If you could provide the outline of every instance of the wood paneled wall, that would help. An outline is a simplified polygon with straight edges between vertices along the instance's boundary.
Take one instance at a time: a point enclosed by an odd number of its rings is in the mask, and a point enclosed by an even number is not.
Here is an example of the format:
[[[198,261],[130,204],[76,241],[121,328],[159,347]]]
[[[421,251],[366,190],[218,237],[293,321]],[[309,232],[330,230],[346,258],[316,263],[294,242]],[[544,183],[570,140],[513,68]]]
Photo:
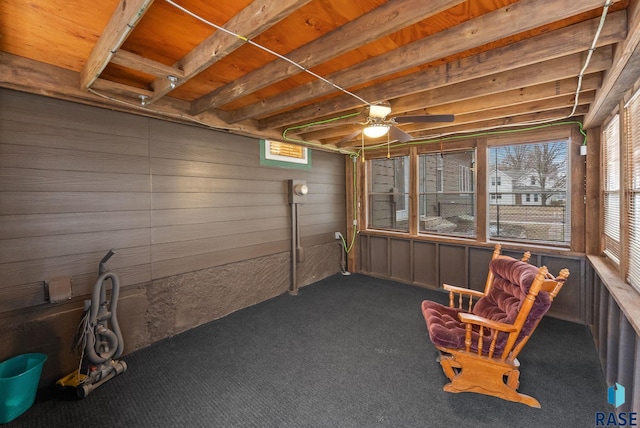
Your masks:
[[[44,281],[71,275],[74,295],[87,295],[96,276],[98,262],[110,247],[119,252],[108,265],[118,272],[124,285],[151,281],[151,202],[150,195],[151,183],[149,149],[149,121],[144,118],[3,90],[0,105],[0,313],[44,303]]]
[[[434,241],[424,237],[410,238],[372,231],[361,231],[358,238],[359,252],[359,272],[382,278],[386,278],[423,287],[438,289],[445,283],[477,290],[483,291],[494,246],[490,244],[484,246],[477,244]],[[552,316],[580,323],[587,324],[587,311],[585,303],[588,294],[585,276],[585,256],[579,253],[557,252],[548,252],[538,248],[532,248],[530,263],[539,266],[546,265],[552,274],[557,274],[562,268],[569,268],[570,276],[565,287],[554,301],[549,313]],[[503,245],[502,253],[519,259],[527,248],[518,249],[514,247]]]
[[[224,311],[210,314],[211,319],[285,291],[289,276],[290,212],[287,195],[287,179],[306,179],[309,189],[306,203],[299,208],[303,247],[324,255],[316,258],[313,251],[300,267],[302,285],[339,271],[340,254],[333,232],[345,232],[345,160],[343,155],[313,151],[311,170],[260,167],[259,140],[178,124],[7,90],[0,90],[0,323],[20,329],[20,322],[45,315],[56,317],[57,306],[45,302],[44,282],[67,276],[72,278],[72,308],[82,308],[82,302],[91,292],[100,260],[111,247],[117,251],[107,266],[119,275],[123,289],[139,289],[140,310],[161,318],[162,294],[156,291],[189,281],[192,288],[199,278],[191,273],[209,269],[208,278],[222,276],[212,269],[259,259],[244,275],[242,269],[231,268],[242,282],[237,288],[255,296],[247,298],[221,296],[236,285],[218,284],[221,291],[202,297],[205,311],[208,300],[224,301]],[[168,326],[167,331],[153,332],[154,339],[176,333],[175,326]],[[20,349],[5,350],[1,354],[24,352]],[[181,329],[194,326],[181,319]],[[61,304],[59,311],[69,310],[69,305]],[[264,285],[270,281],[279,285],[274,288]],[[139,320],[141,327],[150,320]]]
[[[596,256],[588,256],[587,269],[587,288],[589,292],[586,304],[588,311],[587,321],[592,333],[607,385],[611,386],[618,383],[626,389],[625,402],[615,412],[640,412],[640,326],[637,321],[640,317],[640,296],[635,289],[621,279],[616,268],[612,266],[609,260]]]

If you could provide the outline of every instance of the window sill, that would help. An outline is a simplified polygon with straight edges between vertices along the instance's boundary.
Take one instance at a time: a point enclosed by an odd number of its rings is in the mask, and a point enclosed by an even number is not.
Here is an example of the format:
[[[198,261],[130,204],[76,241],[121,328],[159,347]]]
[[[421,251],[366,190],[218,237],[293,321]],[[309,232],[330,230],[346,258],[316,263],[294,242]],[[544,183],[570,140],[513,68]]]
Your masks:
[[[479,241],[474,237],[467,238],[463,237],[446,236],[421,233],[417,235],[411,235],[407,232],[403,232],[377,229],[366,229],[359,231],[359,233],[374,236],[398,238],[417,241],[434,242],[449,244],[469,245],[471,244],[480,247],[494,248],[496,244],[500,244],[504,250],[521,251],[537,251],[543,253],[574,257],[584,257],[584,253],[571,251],[568,247],[555,247],[537,244],[527,243],[516,243],[508,241],[489,240],[487,241]]]

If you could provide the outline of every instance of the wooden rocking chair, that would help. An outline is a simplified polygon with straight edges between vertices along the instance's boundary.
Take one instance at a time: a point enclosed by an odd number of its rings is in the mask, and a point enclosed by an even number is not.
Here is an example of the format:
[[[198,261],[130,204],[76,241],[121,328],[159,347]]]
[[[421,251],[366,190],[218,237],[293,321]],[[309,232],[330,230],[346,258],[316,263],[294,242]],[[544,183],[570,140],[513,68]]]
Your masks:
[[[450,296],[450,307],[431,301],[423,301],[422,309],[431,341],[441,353],[439,360],[445,374],[451,382],[443,387],[449,392],[475,392],[529,405],[533,407],[540,407],[540,403],[534,398],[518,392],[520,367],[517,357],[564,284],[570,273],[564,268],[556,278],[549,274],[545,266],[538,268],[525,262],[500,255],[498,249],[490,263],[485,293],[455,287],[455,292],[466,294],[469,298],[469,305],[460,303],[454,308],[454,299]],[[470,304],[473,297],[480,298],[475,304]]]

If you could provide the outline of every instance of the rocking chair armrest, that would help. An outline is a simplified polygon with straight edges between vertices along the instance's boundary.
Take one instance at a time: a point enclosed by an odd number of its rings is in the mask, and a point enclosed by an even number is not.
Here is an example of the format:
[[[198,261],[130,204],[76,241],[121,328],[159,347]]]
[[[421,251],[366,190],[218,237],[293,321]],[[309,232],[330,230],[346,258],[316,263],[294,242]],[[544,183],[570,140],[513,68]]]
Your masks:
[[[447,284],[443,284],[443,289],[447,291],[469,295],[480,298],[484,296],[484,293],[479,291],[474,290],[460,287]]]
[[[509,333],[515,332],[519,329],[513,325],[491,320],[483,317],[468,313],[459,313],[458,315],[460,320],[464,323],[468,323],[478,325],[489,328]]]

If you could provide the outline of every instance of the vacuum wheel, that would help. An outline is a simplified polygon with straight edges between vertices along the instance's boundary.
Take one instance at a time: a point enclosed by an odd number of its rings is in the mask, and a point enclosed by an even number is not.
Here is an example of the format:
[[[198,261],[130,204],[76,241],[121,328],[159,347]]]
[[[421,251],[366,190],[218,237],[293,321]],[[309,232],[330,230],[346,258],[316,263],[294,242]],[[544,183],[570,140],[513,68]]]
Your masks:
[[[87,384],[83,384],[76,387],[76,393],[78,398],[82,399],[86,397],[92,390],[92,385]]]

